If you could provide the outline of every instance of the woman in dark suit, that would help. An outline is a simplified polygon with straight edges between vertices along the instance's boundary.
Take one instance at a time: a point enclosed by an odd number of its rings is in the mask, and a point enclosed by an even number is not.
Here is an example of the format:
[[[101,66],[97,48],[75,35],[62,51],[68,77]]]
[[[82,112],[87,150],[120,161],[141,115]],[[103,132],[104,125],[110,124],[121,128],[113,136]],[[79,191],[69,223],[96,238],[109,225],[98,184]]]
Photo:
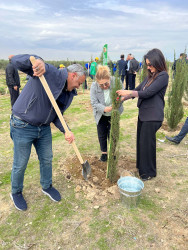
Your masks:
[[[119,96],[123,96],[124,100],[136,97],[138,98],[137,106],[139,109],[138,121],[137,126],[137,167],[139,171],[139,174],[142,180],[148,180],[157,176],[156,165],[156,134],[157,130],[161,127],[164,117],[164,104],[165,106],[164,98],[168,82],[169,77],[167,73],[167,69],[164,57],[162,53],[159,49],[152,49],[143,57],[147,66],[148,75],[144,81],[137,87],[133,91],[125,90],[118,90],[117,92]]]

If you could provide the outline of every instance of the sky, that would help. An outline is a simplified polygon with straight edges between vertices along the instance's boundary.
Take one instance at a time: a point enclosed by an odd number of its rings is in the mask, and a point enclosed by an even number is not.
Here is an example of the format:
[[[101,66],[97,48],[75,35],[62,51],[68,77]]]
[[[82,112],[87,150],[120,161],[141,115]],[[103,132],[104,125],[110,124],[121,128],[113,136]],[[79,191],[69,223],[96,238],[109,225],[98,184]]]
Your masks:
[[[176,57],[188,47],[188,0],[157,0],[153,1],[143,0],[73,0],[0,0],[0,59],[7,59],[10,54],[34,54],[40,56],[45,60],[82,60],[86,61],[101,55],[104,44],[108,44],[108,58],[114,61],[119,60],[121,54],[125,54],[132,53],[140,62],[149,49],[157,48],[160,49],[168,60],[173,61],[174,57],[174,49],[176,53]]]

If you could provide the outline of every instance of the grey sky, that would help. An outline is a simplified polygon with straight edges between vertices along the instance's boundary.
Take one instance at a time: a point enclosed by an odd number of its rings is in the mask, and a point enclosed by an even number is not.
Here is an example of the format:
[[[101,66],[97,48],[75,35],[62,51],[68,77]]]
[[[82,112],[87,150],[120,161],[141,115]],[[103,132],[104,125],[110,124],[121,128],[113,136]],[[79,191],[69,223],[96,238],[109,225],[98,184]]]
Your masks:
[[[149,49],[156,48],[161,49],[167,59],[173,60],[174,48],[178,57],[188,44],[188,1],[174,0],[170,1],[126,0],[105,0],[101,1],[95,0],[89,0],[85,1],[79,0],[34,0],[30,1],[16,0],[0,0],[0,59],[7,59],[9,54],[32,53],[42,56],[46,60],[63,60],[68,58],[72,60],[88,60],[92,57],[100,56],[104,44],[107,43],[109,48],[109,55],[110,59],[115,60],[119,59],[120,54],[124,54],[133,53],[138,60],[141,60],[143,56]]]

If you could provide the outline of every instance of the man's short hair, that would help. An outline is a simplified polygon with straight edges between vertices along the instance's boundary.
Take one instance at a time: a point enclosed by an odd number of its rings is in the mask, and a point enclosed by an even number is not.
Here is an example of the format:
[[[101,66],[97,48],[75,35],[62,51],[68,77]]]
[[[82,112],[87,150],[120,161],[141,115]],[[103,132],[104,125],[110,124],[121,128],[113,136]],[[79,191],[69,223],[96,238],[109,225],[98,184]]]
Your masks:
[[[182,57],[186,58],[187,56],[187,54],[183,53],[182,54],[181,52],[180,57]]]
[[[124,58],[124,54],[121,54],[120,58],[123,59]]]
[[[73,64],[67,67],[67,69],[68,72],[74,73],[74,72],[78,74],[78,76],[82,76],[83,75],[87,76],[87,73],[84,69],[80,64]]]

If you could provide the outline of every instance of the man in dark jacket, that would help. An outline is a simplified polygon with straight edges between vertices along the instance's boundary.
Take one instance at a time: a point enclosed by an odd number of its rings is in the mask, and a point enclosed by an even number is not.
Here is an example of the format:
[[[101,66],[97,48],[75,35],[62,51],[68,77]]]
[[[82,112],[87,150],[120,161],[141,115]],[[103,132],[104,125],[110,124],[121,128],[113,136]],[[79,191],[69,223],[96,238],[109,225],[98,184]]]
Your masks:
[[[182,62],[186,61],[184,62],[188,64],[187,54],[183,53],[181,53],[179,59],[175,60],[172,66],[173,74],[173,79],[175,77],[176,71],[176,67],[178,62]]]
[[[13,65],[11,62],[11,57],[12,59],[13,55],[11,55],[7,58],[9,58],[9,63],[6,68],[6,83],[9,89],[10,96],[11,100],[11,107],[13,106],[15,102],[19,95],[20,81],[20,80],[19,76],[18,71]]]
[[[65,140],[72,144],[74,137],[73,132],[66,133],[38,77],[44,74],[44,75],[54,97],[62,113],[69,107],[75,95],[77,95],[76,91],[85,80],[86,76],[86,73],[81,65],[77,64],[71,65],[66,68],[59,70],[55,67],[49,64],[45,64],[41,58],[35,56],[37,59],[32,67],[30,60],[30,55],[19,55],[12,58],[12,64],[20,70],[29,75],[30,77],[26,85],[22,91],[13,107],[11,120],[10,123],[10,131],[11,137],[14,143],[14,159],[12,168],[11,179],[12,190],[11,197],[16,208],[20,210],[27,210],[27,204],[22,194],[23,187],[24,175],[30,155],[32,144],[35,147],[40,164],[40,181],[42,188],[42,192],[50,197],[55,202],[62,200],[60,194],[52,185],[52,138],[50,124],[52,121],[65,135]]]
[[[129,58],[128,69],[127,68],[128,72],[128,81],[129,89],[131,90],[135,89],[135,84],[136,74],[139,70],[140,66],[139,68],[139,63],[134,57],[132,54],[129,54]]]
[[[118,61],[117,64],[119,71],[119,76],[121,76],[121,80],[124,85],[124,79],[126,75],[127,63],[128,62],[124,60],[124,55],[123,54],[119,57],[122,59]]]

